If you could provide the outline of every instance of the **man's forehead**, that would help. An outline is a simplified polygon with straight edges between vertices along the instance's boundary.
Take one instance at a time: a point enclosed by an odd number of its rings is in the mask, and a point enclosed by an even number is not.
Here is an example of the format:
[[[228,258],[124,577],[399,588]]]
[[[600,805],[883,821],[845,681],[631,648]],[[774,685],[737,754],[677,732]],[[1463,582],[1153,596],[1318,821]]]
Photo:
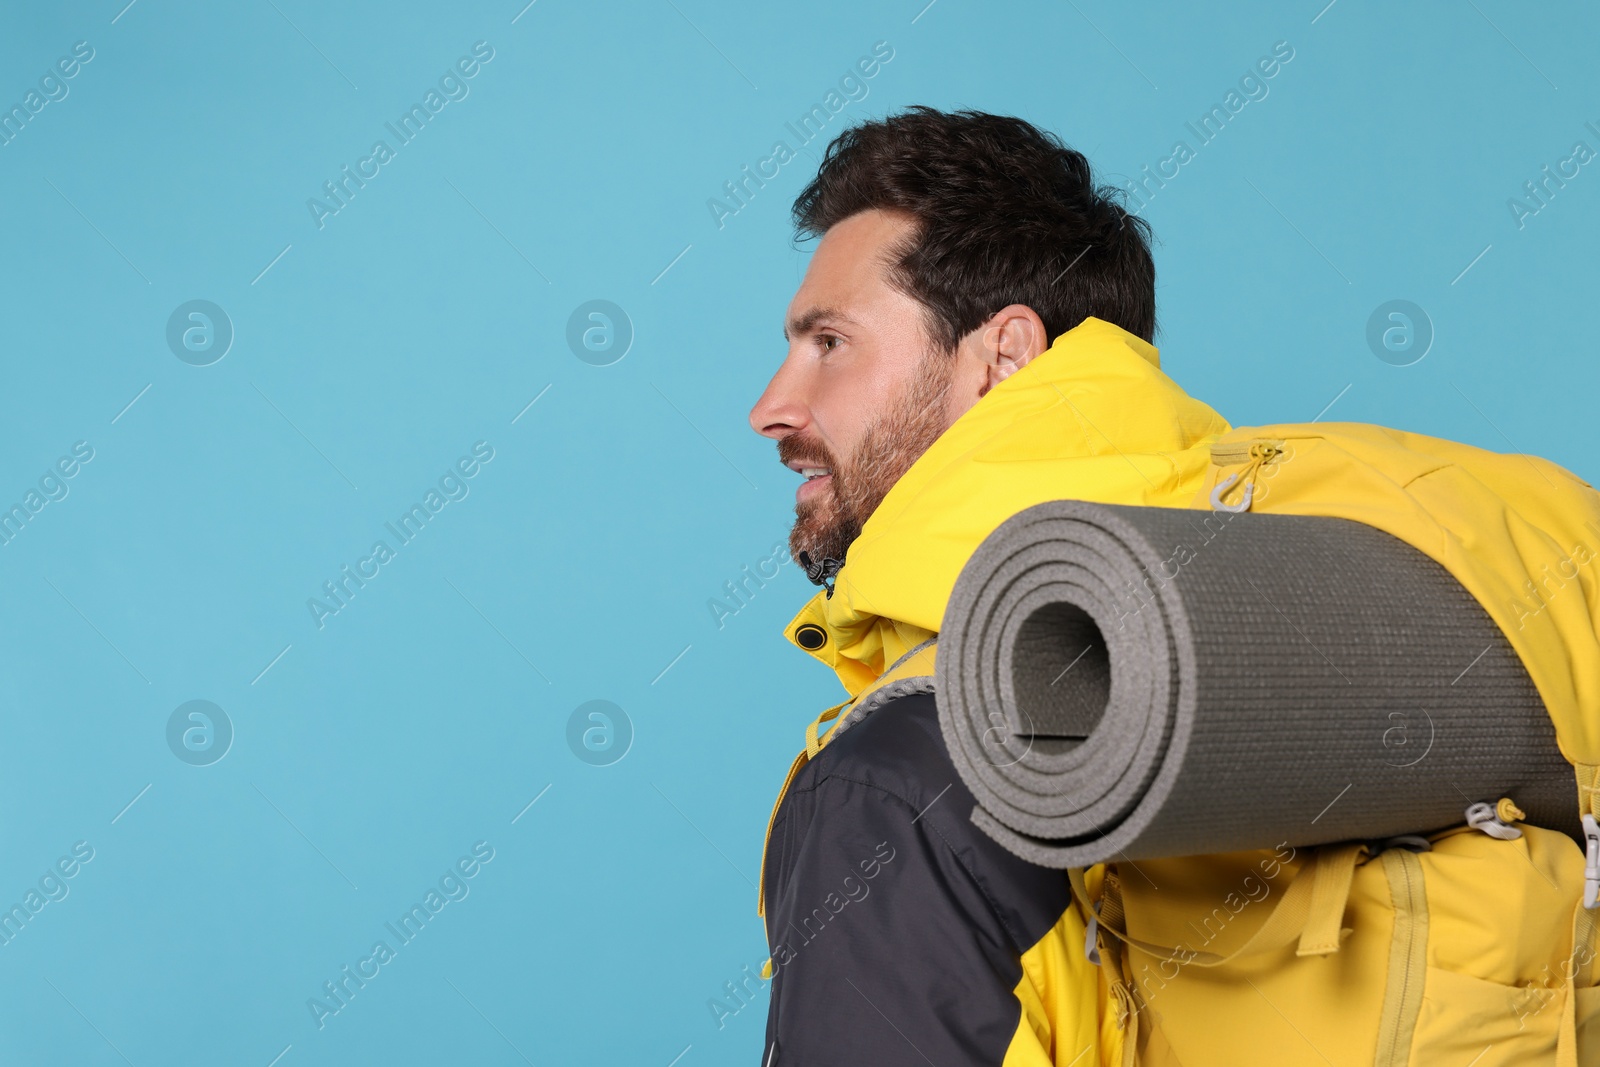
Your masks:
[[[820,239],[800,287],[790,305],[784,336],[791,337],[812,329],[821,321],[852,322],[851,311],[874,298],[884,286],[891,246],[903,237],[912,224],[908,218],[872,209],[853,215],[832,226]]]

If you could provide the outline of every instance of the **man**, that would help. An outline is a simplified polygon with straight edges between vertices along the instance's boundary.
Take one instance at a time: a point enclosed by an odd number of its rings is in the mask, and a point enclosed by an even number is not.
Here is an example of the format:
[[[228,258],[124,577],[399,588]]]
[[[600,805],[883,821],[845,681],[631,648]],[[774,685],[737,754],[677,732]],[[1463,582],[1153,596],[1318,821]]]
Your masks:
[[[1036,502],[1067,497],[1182,507],[1204,474],[1165,459],[1231,427],[1162,374],[1154,347],[1154,274],[1146,226],[1095,184],[1087,160],[1052,136],[1017,118],[917,108],[844,131],[793,208],[799,233],[821,238],[786,317],[787,356],[749,415],[753,429],[777,442],[780,461],[801,475],[790,551],[823,590],[786,628],[791,641],[836,670],[852,700],[826,740],[819,719],[775,809],[760,879],[774,981],[763,1064],[1089,1065],[1117,1038],[1098,969],[1085,958],[1085,927],[1064,874],[1020,861],[970,823],[974,801],[952,767],[941,736],[929,662],[947,594],[968,555],[1005,518]]]

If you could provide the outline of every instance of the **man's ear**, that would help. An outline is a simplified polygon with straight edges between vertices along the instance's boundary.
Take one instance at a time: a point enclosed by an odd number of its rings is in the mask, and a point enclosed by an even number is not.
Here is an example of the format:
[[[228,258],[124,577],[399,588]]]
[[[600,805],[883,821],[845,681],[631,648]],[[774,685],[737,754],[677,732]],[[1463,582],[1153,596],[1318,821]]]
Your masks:
[[[967,338],[972,354],[985,365],[985,377],[979,391],[980,396],[1048,349],[1050,341],[1042,321],[1033,308],[1020,304],[1011,304],[997,312]]]

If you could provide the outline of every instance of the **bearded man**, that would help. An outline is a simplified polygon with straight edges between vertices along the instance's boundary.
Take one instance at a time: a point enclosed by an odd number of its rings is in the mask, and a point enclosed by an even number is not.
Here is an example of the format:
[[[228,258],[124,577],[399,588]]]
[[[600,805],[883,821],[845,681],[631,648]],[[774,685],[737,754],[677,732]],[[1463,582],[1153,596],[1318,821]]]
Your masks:
[[[785,629],[790,641],[837,672],[851,698],[814,722],[773,813],[760,880],[773,983],[763,1064],[1087,1065],[1097,1062],[1106,993],[1085,951],[1086,925],[1063,874],[1014,857],[970,823],[974,801],[954,770],[941,735],[930,664],[943,608],[961,564],[993,528],[1032,502],[1089,495],[1109,484],[1120,500],[1181,507],[1190,491],[1150,459],[1228,430],[1228,423],[1162,374],[1154,347],[1154,272],[1145,222],[1121,209],[1112,190],[1096,185],[1086,158],[1018,118],[919,107],[842,132],[793,208],[799,235],[821,238],[786,316],[787,356],[749,415],[755,431],[777,442],[779,460],[802,476],[789,550],[822,590]]]

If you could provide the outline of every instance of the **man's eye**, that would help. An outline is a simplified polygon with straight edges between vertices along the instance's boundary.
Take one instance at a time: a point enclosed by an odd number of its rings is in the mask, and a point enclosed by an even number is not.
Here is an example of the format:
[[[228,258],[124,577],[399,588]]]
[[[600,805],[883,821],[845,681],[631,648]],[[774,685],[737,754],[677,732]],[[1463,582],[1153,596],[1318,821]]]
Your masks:
[[[823,334],[818,336],[817,343],[823,352],[828,352],[839,343],[843,339],[835,335]]]

